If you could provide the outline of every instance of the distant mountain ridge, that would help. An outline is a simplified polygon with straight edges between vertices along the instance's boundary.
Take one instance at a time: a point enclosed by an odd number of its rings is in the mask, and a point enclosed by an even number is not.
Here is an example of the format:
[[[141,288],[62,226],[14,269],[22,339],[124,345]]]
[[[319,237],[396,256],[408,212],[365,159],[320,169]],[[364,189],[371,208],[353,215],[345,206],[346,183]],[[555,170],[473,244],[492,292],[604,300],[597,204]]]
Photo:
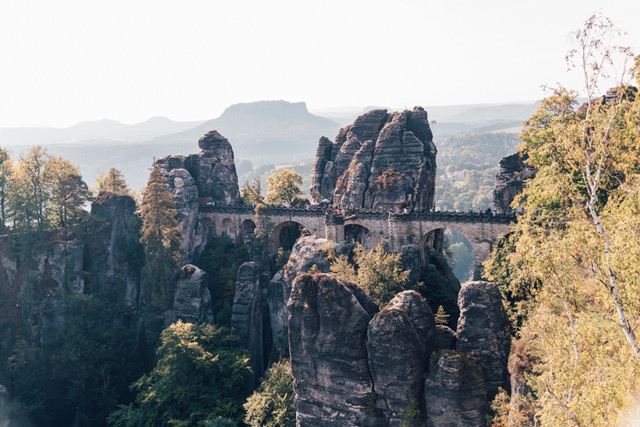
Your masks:
[[[4,128],[0,129],[0,146],[7,147],[19,145],[42,145],[86,142],[94,140],[104,141],[109,140],[116,142],[143,142],[168,133],[180,132],[203,123],[202,121],[192,121],[180,122],[171,120],[165,117],[153,117],[145,121],[131,125],[125,124],[115,120],[107,119],[95,121],[82,122],[66,128],[42,127]]]

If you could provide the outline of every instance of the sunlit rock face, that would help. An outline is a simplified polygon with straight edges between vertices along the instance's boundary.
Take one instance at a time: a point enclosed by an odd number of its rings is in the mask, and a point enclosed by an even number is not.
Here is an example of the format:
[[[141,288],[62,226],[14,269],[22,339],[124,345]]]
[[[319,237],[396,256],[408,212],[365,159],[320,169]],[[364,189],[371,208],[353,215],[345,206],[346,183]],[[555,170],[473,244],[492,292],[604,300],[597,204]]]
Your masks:
[[[498,171],[496,174],[496,185],[493,194],[493,201],[494,207],[497,213],[510,213],[514,209],[510,206],[516,196],[520,194],[523,190],[525,181],[534,177],[538,170],[526,164],[527,156],[518,152],[500,159]]]
[[[294,282],[288,304],[289,318],[289,338],[292,372],[294,383],[297,426],[354,426],[385,425],[376,423],[375,401],[373,383],[369,369],[366,346],[368,325],[377,308],[368,296],[358,288],[341,282],[331,275],[318,273],[299,276]]]
[[[369,321],[367,345],[370,369],[378,402],[378,407],[388,421],[390,425],[401,425],[402,417],[413,400],[420,402],[426,374],[429,366],[430,357],[435,345],[436,327],[433,315],[425,299],[416,291],[404,291],[391,300],[387,306]]]
[[[458,352],[473,356],[481,366],[488,395],[491,397],[497,393],[499,387],[508,388],[507,383],[509,379],[508,368],[508,360],[511,344],[511,330],[507,315],[504,309],[500,292],[495,284],[483,281],[467,282],[459,293],[458,302],[460,313],[457,330],[457,341],[456,345]]]
[[[416,107],[411,111],[389,113],[385,110],[372,110],[360,116],[350,125],[340,130],[334,142],[324,137],[320,139],[312,171],[311,196],[316,203],[327,200],[337,205],[371,209],[399,209],[405,206],[422,210],[432,209],[434,201],[437,151],[432,139],[427,113],[422,107]]]
[[[159,158],[156,162],[160,168],[169,185],[177,206],[177,217],[182,235],[182,246],[187,256],[187,260],[191,261],[201,253],[208,238],[215,233],[208,225],[203,223],[198,215],[199,206],[202,202],[211,203],[217,206],[227,206],[235,204],[239,199],[238,180],[235,167],[233,150],[228,140],[214,130],[209,132],[200,139],[198,143],[201,150],[198,154],[182,155],[171,155]]]

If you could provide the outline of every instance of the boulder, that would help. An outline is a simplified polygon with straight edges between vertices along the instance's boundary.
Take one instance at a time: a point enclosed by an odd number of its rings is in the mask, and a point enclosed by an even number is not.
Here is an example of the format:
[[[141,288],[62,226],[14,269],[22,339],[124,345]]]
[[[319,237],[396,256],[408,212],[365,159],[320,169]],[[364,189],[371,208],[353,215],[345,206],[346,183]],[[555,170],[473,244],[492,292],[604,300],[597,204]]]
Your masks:
[[[255,385],[265,370],[264,361],[265,357],[264,353],[263,330],[263,305],[261,281],[261,269],[258,263],[252,262],[245,262],[239,267],[232,310],[231,325],[233,333],[239,336],[241,344],[248,349],[251,357],[251,364]]]
[[[176,285],[172,309],[172,313],[171,324],[179,319],[185,322],[194,323],[213,323],[213,317],[211,296],[208,287],[208,276],[206,272],[195,266],[189,264],[184,266],[179,274],[179,278]]]
[[[427,416],[427,427],[479,427],[485,425],[485,415],[488,408],[482,372],[475,362],[465,355],[449,351],[440,352],[437,361],[426,379],[424,387],[424,400]]]
[[[467,282],[459,294],[458,302],[460,309],[457,331],[457,351],[474,357],[482,368],[485,384],[489,397],[492,398],[497,392],[499,387],[508,388],[508,361],[511,343],[511,330],[507,315],[504,309],[500,292],[495,284],[483,281]]]
[[[380,425],[381,420],[375,409],[374,387],[368,363],[366,346],[368,325],[375,312],[368,311],[366,307],[372,307],[370,299],[367,303],[360,302],[369,298],[363,293],[355,294],[352,287],[339,281],[329,274],[303,274],[294,281],[288,306],[289,312],[289,338],[292,373],[294,383],[297,426],[359,426]]]
[[[433,143],[426,110],[416,106],[412,111],[389,113],[385,110],[372,110],[358,117],[353,124],[341,129],[333,142],[324,137],[319,142],[312,170],[311,195],[316,204],[325,199],[338,206],[349,206],[352,201],[355,209],[399,209],[405,206],[426,210],[433,208],[436,168],[436,148]]]
[[[525,162],[529,156],[519,152],[504,157],[500,160],[498,169],[495,180],[496,184],[493,194],[493,202],[494,208],[497,213],[511,213],[513,209],[511,205],[516,196],[520,194],[523,190],[525,181],[534,177],[537,173],[537,169],[527,165]]]
[[[433,315],[424,298],[416,291],[404,291],[391,300],[387,306],[373,317],[368,326],[367,345],[370,369],[376,395],[378,399],[378,405],[391,425],[400,425],[402,416],[413,398],[417,403],[421,400],[424,383],[431,354],[435,346],[436,327]]]

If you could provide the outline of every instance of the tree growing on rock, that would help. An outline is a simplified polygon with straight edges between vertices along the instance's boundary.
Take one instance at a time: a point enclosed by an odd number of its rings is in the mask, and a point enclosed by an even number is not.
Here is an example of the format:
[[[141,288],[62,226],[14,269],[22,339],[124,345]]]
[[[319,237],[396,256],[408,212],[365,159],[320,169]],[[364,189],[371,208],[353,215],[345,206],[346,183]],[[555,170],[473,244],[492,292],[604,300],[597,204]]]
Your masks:
[[[288,359],[282,359],[270,367],[266,372],[265,376],[257,390],[249,397],[244,405],[246,413],[244,421],[247,425],[254,427],[266,426],[267,427],[294,427],[296,424],[296,415],[294,405],[294,399],[293,380],[291,372],[291,366]]]
[[[267,178],[267,192],[265,198],[265,203],[278,206],[286,203],[290,206],[294,203],[296,197],[302,194],[302,190],[298,187],[303,184],[302,176],[294,171],[286,169],[280,169],[279,171]]]
[[[96,178],[97,183],[95,188],[99,191],[108,191],[115,194],[120,195],[130,195],[130,190],[127,184],[121,171],[113,167],[105,174],[101,172]]]
[[[331,262],[331,272],[342,281],[354,283],[362,289],[381,307],[385,305],[399,293],[403,291],[408,279],[409,272],[404,270],[400,255],[387,252],[382,240],[375,248],[367,252],[361,244],[357,243],[354,251],[352,264],[346,255],[335,255],[335,253],[329,253],[329,258]]]
[[[168,185],[161,173],[159,166],[155,164],[152,170],[145,190],[140,208],[141,217],[143,221],[140,240],[144,247],[146,261],[145,270],[152,284],[153,290],[157,292],[160,299],[160,304],[166,306],[170,305],[173,295],[174,277],[182,259],[181,240],[181,235],[176,218],[176,205]]]
[[[514,249],[508,256],[508,266],[496,256],[487,265],[486,273],[500,279],[507,275],[509,292],[531,297],[519,336],[527,342],[526,355],[536,361],[526,385],[533,390],[536,421],[542,425],[605,425],[616,419],[625,405],[637,405],[628,391],[638,389],[640,349],[636,335],[640,320],[640,291],[638,287],[640,243],[640,99],[628,73],[632,57],[630,49],[611,44],[619,33],[608,19],[594,15],[575,34],[576,48],[568,54],[570,65],[576,64],[584,79],[583,94],[562,87],[556,88],[526,123],[521,136],[528,164],[538,169],[538,174],[530,180],[517,203],[523,203],[524,214],[520,216],[509,245]],[[586,97],[586,102],[576,110],[579,95]],[[636,58],[635,81],[640,63]]]
[[[161,346],[157,349],[158,360],[153,370],[136,381],[131,388],[137,392],[136,402],[128,406],[122,406],[110,416],[109,421],[113,426],[149,426],[172,425],[184,426],[199,425],[237,425],[242,419],[242,405],[248,395],[251,372],[247,351],[240,346],[238,337],[231,334],[227,328],[214,325],[184,323],[180,320],[163,331],[161,335]],[[226,422],[231,419],[235,424]]]

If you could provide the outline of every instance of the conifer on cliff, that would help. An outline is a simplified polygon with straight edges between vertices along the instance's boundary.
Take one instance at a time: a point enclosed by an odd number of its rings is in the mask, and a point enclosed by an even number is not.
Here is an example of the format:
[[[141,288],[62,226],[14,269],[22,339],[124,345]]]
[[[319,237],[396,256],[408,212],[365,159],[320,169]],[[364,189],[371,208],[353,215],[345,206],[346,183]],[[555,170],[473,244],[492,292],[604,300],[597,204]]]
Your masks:
[[[145,249],[146,264],[145,269],[150,280],[152,293],[160,298],[155,302],[167,306],[171,301],[175,273],[179,267],[182,259],[181,240],[181,235],[176,218],[176,206],[168,185],[161,173],[158,165],[154,165],[144,192],[140,210],[143,223],[141,231],[141,242]]]

